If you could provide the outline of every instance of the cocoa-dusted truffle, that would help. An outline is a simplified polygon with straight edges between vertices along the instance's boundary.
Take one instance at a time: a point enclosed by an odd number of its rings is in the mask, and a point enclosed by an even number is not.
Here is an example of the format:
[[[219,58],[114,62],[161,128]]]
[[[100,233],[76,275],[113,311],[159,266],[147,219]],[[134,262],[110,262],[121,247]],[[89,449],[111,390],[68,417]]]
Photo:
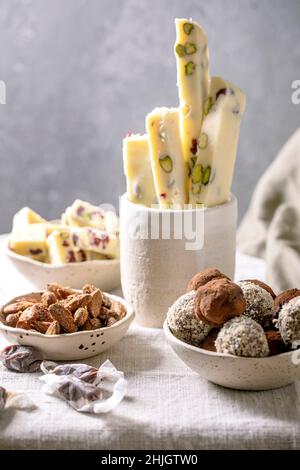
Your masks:
[[[271,356],[283,353],[284,352],[286,352],[290,349],[285,344],[279,332],[279,331],[273,329],[269,329],[265,331],[265,333],[268,343],[270,352],[269,355]]]
[[[300,297],[298,296],[289,301],[289,302],[284,304],[279,312],[277,326],[283,340],[285,344],[290,345],[293,349],[300,345]]]
[[[227,322],[220,331],[215,342],[216,349],[218,353],[224,353],[246,357],[264,357],[269,355],[269,348],[266,336],[263,329],[260,324],[248,317],[241,315]]]
[[[192,290],[196,290],[200,287],[206,284],[210,281],[214,279],[220,279],[222,278],[230,280],[227,276],[217,269],[215,268],[208,268],[193,276],[191,280],[189,282],[187,288],[187,292],[191,291]]]
[[[201,345],[201,349],[207,350],[209,351],[216,352],[215,341],[217,337],[220,330],[220,328],[213,328],[208,334],[207,336]]]
[[[246,302],[246,307],[244,315],[249,317],[261,324],[263,326],[267,326],[270,324],[273,317],[273,312],[274,304],[273,299],[270,293],[265,289],[256,284],[251,281],[241,281],[237,283],[241,288],[243,292]]]
[[[198,288],[196,292],[195,307],[195,312],[199,319],[212,326],[219,327],[232,318],[243,313],[246,307],[246,302],[241,289],[238,285],[227,279],[216,279],[209,282],[203,286]]]
[[[167,322],[170,329],[174,335],[179,339],[193,345],[198,346],[203,342],[209,332],[211,327],[198,319],[194,312],[195,297],[196,293],[194,290],[178,298],[174,304],[169,309],[167,315]]]
[[[294,289],[289,289],[284,291],[277,296],[276,297],[274,301],[274,313],[276,317],[279,313],[282,306],[287,303],[292,299],[296,297],[300,296],[300,290],[296,288],[292,288]]]
[[[276,295],[271,287],[267,284],[260,280],[254,279],[247,279],[240,282],[250,282],[259,286],[264,289],[268,292],[269,292],[273,299],[275,299]]]

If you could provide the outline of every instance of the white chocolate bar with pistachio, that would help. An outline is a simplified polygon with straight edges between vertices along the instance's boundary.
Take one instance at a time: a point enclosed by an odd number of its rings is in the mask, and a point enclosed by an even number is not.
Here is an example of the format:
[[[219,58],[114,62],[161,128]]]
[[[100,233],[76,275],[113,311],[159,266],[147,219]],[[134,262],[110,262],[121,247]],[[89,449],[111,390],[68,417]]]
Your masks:
[[[180,101],[180,129],[183,146],[184,159],[188,165],[191,158],[195,156],[197,151],[197,147],[196,143],[201,131],[201,124],[208,105],[208,94],[210,81],[209,70],[209,55],[206,35],[204,31],[197,22],[185,19],[176,19],[175,22],[177,35],[174,50],[176,58],[177,72],[177,83]]]
[[[113,233],[110,233],[95,229],[91,227],[83,227],[79,228],[75,227],[70,227],[70,230],[75,250],[83,250],[87,252],[89,251],[100,254],[113,259],[119,258],[119,239],[117,235]]]
[[[150,157],[150,153],[147,135],[132,134],[123,139],[123,157],[124,171],[126,176],[127,188],[127,197],[131,202],[150,207],[154,204],[157,204],[157,200],[152,173]]]
[[[210,104],[208,112],[203,121],[201,133],[197,143],[199,153],[195,159],[191,161],[190,172],[190,189],[189,200],[190,204],[203,204],[209,207],[224,203],[228,200],[232,182],[237,150],[241,119],[245,109],[246,101],[245,95],[239,88],[227,81],[219,77],[213,77],[211,80],[210,95],[209,93]]]
[[[89,226],[94,228],[100,230],[106,231],[110,233],[118,233],[119,229],[119,221],[117,215],[112,211],[105,211],[98,206],[93,205],[87,202],[77,199],[73,203],[65,212],[62,216],[62,223],[67,225],[71,225],[80,227]]]
[[[183,157],[182,143],[180,138],[179,125],[179,109],[175,108],[166,108],[157,108],[147,115],[146,120],[146,127],[149,139],[149,143],[153,178],[156,191],[160,207],[165,208],[171,208],[175,206],[183,206],[187,201],[187,172]]]
[[[13,228],[11,236],[9,242],[9,248],[16,253],[23,256],[26,256],[39,261],[46,261],[47,253],[46,236],[47,238],[46,224],[42,223],[32,223],[20,227],[18,226]]]

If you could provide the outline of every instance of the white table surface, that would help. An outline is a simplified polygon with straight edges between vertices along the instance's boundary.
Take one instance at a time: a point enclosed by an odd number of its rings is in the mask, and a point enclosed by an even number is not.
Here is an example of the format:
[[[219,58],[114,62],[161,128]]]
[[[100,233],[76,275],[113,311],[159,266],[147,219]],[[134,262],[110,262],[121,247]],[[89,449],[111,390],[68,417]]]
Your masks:
[[[57,398],[44,395],[41,391],[41,383],[38,378],[40,374],[19,374],[8,371],[0,364],[0,384],[9,390],[26,392],[34,399],[38,407],[35,411],[29,412],[6,409],[0,416],[0,448],[7,449],[188,449],[300,449],[300,382],[278,390],[263,392],[245,392],[229,390],[208,382],[189,370],[177,357],[166,343],[161,329],[145,329],[133,323],[124,339],[110,350],[85,362],[97,366],[109,357],[117,368],[124,371],[129,385],[126,399],[110,414],[94,416],[78,413]],[[0,301],[15,295],[31,290],[31,286],[16,272],[4,253],[4,237],[0,236]],[[262,261],[242,255],[237,255],[237,279],[255,277],[264,280],[264,265]],[[6,343],[0,336],[0,347]]]

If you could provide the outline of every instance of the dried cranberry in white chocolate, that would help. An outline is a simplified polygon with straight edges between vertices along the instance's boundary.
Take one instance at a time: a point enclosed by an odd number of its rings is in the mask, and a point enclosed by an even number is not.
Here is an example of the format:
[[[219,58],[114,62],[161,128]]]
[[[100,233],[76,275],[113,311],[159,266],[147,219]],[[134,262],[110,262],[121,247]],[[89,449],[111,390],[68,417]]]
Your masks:
[[[82,227],[88,226],[94,228],[98,230],[103,231],[110,233],[119,233],[119,221],[117,215],[112,211],[107,211],[102,208],[98,206],[93,205],[85,201],[77,199],[73,203],[66,211],[64,215],[64,222],[68,225]]]
[[[75,247],[77,251],[83,250],[85,252],[92,252],[100,254],[112,258],[119,258],[119,239],[117,235],[112,233],[112,234],[89,227],[70,227],[70,230]]]
[[[57,230],[53,231],[51,235],[48,236],[47,241],[48,250],[50,263],[59,265],[67,263],[80,262],[86,260],[86,255],[82,250],[78,250],[74,242],[74,238],[71,233],[69,229],[64,229],[62,230]]]
[[[9,246],[11,250],[23,256],[26,256],[39,261],[45,261],[47,253],[46,239],[47,233],[46,229],[46,225],[41,223],[36,223],[27,225],[21,228],[13,228],[13,229],[9,243]]]

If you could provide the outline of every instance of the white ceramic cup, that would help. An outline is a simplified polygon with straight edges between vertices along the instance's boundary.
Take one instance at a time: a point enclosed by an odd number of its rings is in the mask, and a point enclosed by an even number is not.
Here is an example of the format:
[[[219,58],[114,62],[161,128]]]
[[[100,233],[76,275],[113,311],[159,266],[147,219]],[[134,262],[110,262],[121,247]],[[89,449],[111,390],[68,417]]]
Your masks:
[[[183,210],[164,210],[146,207],[129,202],[125,193],[121,198],[120,209],[121,281],[124,297],[134,309],[137,321],[142,325],[148,327],[162,327],[168,309],[180,295],[184,294],[188,282],[194,274],[208,267],[216,267],[233,279],[234,275],[235,263],[237,211],[237,200],[232,193],[228,202],[212,208],[187,209]],[[182,235],[179,233],[182,226]]]

